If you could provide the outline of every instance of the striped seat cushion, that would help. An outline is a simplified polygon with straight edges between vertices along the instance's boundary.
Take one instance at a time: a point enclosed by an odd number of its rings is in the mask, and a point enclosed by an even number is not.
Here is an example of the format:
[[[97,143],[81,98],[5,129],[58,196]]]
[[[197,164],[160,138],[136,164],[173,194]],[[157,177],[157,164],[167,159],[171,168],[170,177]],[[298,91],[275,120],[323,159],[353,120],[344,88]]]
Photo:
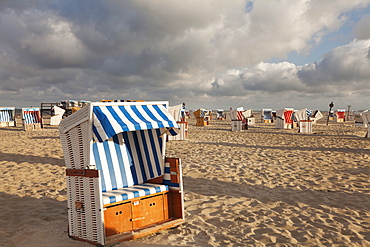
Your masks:
[[[168,186],[160,184],[144,183],[145,184],[135,185],[130,187],[124,188],[123,188],[102,193],[103,205],[105,205],[130,199],[153,194],[161,192],[164,192],[168,190]]]

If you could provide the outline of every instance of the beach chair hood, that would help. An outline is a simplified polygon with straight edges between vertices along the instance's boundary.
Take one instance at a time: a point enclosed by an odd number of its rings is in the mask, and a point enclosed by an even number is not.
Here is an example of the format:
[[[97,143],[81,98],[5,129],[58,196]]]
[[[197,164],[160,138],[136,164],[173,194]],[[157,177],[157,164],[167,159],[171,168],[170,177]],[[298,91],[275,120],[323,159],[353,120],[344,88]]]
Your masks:
[[[139,130],[160,129],[164,128],[163,132],[172,135],[176,135],[178,132],[179,126],[166,108],[166,104],[132,104],[126,103],[128,104],[113,103],[105,106],[103,103],[97,103],[84,107],[70,116],[61,121],[59,128],[62,133],[66,133],[68,131],[74,126],[87,120],[90,116],[85,111],[89,111],[89,107],[92,107],[92,128],[93,140],[99,142],[105,141],[117,134],[122,132]]]
[[[175,120],[163,105],[124,105],[108,106],[101,105],[93,107],[93,137],[95,141],[101,142],[110,138],[119,133],[127,131],[144,130],[166,128],[179,128]],[[176,135],[177,131],[168,131],[169,134]]]

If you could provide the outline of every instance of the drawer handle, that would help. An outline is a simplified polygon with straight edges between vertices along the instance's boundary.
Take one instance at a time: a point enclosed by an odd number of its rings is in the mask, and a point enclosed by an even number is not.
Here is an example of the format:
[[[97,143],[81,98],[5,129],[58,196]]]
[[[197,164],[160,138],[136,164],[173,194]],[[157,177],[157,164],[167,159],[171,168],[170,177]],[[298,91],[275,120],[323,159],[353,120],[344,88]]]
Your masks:
[[[145,217],[140,217],[136,218],[130,219],[130,221],[137,221],[145,219]]]

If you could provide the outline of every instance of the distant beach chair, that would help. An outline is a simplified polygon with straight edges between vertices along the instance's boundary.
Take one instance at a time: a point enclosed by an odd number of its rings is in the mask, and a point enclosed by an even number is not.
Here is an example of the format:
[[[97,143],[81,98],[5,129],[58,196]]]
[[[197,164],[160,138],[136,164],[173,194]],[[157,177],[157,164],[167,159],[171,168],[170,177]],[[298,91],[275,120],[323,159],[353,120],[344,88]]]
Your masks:
[[[276,111],[276,115],[275,126],[276,128],[287,129],[291,129],[293,126],[293,120],[292,116],[294,112],[294,109],[292,108],[284,108],[284,109]]]
[[[224,109],[217,109],[216,114],[217,119],[220,120],[224,120],[225,118],[224,113]]]
[[[188,137],[188,122],[184,121],[185,120],[184,113],[185,113],[184,109],[183,104],[180,104],[180,105],[169,107],[168,111],[175,120],[179,126],[180,130],[179,129],[179,134],[172,136],[173,135],[168,135],[167,137],[169,141],[182,140],[186,140]]]
[[[93,102],[61,121],[59,126],[61,142],[65,158],[68,196],[68,233],[71,238],[84,241],[101,246],[110,246],[122,241],[133,239],[165,229],[174,227],[184,222],[184,206],[181,164],[180,159],[165,157],[166,134],[176,134],[177,124],[167,110],[168,102],[160,102],[123,102],[111,103]]]
[[[227,113],[227,117],[231,122],[231,131],[239,131],[247,129],[246,121],[244,117],[244,111],[243,107],[239,107],[235,109],[230,111]]]
[[[253,114],[253,110],[251,109],[247,110],[246,109],[243,113],[244,118],[246,123],[248,126],[255,125],[255,118]]]
[[[366,117],[364,120],[363,115],[364,114],[369,111],[367,110],[361,110],[359,111],[354,111],[353,113],[354,123],[355,127],[369,127],[367,126]]]
[[[16,126],[15,111],[15,107],[0,107],[0,127],[12,127]]]
[[[273,121],[272,113],[272,109],[262,109],[262,119],[264,123],[272,123]]]
[[[196,126],[206,126],[210,125],[210,120],[209,111],[202,108],[200,108],[193,113],[196,119]]]
[[[298,124],[298,133],[312,133],[312,120],[310,120],[310,118],[312,115],[312,110],[306,108],[295,112],[294,117],[296,121]]]
[[[346,110],[344,109],[338,109],[335,114],[336,114],[337,122],[344,122],[345,120],[345,114]]]
[[[43,127],[43,122],[41,117],[40,108],[36,107],[38,108],[22,108],[22,116],[23,130],[27,131],[29,130],[33,130],[42,129]]]
[[[318,121],[324,117],[322,113],[320,112],[322,111],[316,110],[312,113],[312,117],[311,115],[310,119],[312,122],[312,124],[316,124],[317,122]]]
[[[54,115],[50,117],[50,125],[54,125],[55,126],[60,124],[60,122],[62,119],[65,112],[65,109],[63,109],[57,106],[53,106],[53,111]]]

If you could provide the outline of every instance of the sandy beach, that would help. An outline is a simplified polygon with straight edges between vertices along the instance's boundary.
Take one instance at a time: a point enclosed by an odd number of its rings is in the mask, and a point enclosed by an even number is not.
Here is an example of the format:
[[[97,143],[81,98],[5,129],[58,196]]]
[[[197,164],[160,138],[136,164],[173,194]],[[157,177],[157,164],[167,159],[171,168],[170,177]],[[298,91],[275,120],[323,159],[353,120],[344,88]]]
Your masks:
[[[370,246],[370,139],[364,138],[367,129],[354,126],[353,122],[340,123],[330,122],[327,127],[324,120],[313,126],[313,134],[297,133],[297,129],[276,129],[273,124],[260,123],[258,117],[255,125],[246,130],[232,133],[229,120],[212,120],[210,126],[195,126],[195,118],[189,118],[189,138],[185,141],[172,141],[167,143],[167,155],[182,158],[186,223],[178,227],[132,241],[122,243],[117,246],[268,246]],[[23,131],[19,122],[17,127],[0,128],[0,247],[93,246],[89,244],[70,239],[67,234],[67,210],[64,160],[59,138],[58,128],[46,125],[44,130]]]

